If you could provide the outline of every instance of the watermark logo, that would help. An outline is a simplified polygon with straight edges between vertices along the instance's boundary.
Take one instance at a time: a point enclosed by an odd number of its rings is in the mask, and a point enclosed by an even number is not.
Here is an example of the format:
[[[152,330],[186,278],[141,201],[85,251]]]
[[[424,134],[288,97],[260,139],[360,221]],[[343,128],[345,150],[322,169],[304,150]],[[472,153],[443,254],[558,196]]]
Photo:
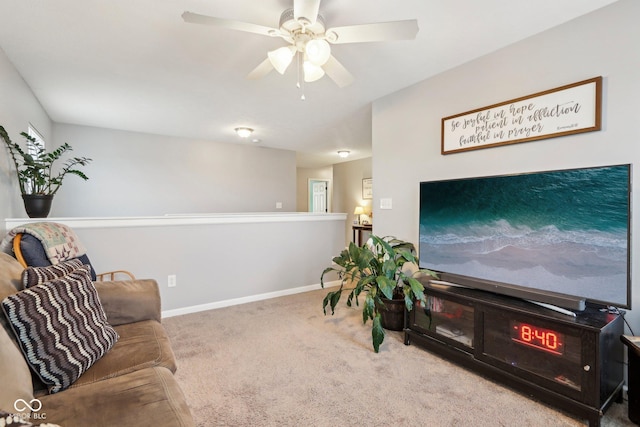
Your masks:
[[[14,409],[19,412],[23,412],[28,409],[32,412],[39,412],[42,408],[42,404],[40,400],[35,398],[28,402],[23,399],[17,399],[14,403]]]
[[[14,409],[18,412],[13,416],[19,418],[24,421],[26,421],[32,418],[35,420],[46,420],[46,412],[40,412],[42,409],[42,402],[38,399],[34,398],[29,401],[22,399],[17,399],[14,403]]]

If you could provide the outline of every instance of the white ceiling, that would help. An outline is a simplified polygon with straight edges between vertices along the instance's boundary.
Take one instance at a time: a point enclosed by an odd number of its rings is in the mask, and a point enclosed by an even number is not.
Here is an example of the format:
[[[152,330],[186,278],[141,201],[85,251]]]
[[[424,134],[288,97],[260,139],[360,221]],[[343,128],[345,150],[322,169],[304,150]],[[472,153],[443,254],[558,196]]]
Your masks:
[[[371,156],[371,103],[376,99],[451,68],[606,5],[617,0],[323,0],[319,9],[328,27],[410,19],[417,19],[420,28],[416,40],[334,45],[331,53],[356,77],[353,85],[340,89],[327,77],[304,86],[306,101],[300,99],[295,66],[282,75],[274,71],[259,80],[247,80],[245,76],[266,58],[266,52],[286,44],[281,39],[219,28],[184,23],[180,15],[186,11],[278,28],[280,13],[293,5],[291,0],[0,0],[0,45],[55,122],[93,126],[241,144],[250,144],[297,151],[299,167],[315,167],[339,162],[337,149],[351,150],[350,160]],[[260,142],[241,141],[232,130],[238,126],[251,126]]]

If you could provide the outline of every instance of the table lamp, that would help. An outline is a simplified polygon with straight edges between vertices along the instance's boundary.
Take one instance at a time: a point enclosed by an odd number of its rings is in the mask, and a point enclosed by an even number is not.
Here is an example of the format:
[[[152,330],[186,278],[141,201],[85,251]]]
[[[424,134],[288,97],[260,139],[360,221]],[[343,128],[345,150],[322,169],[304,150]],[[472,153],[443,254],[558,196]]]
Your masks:
[[[357,206],[354,211],[354,215],[357,215],[357,222],[359,226],[361,224],[360,217],[360,216],[364,214],[364,208],[361,206]]]

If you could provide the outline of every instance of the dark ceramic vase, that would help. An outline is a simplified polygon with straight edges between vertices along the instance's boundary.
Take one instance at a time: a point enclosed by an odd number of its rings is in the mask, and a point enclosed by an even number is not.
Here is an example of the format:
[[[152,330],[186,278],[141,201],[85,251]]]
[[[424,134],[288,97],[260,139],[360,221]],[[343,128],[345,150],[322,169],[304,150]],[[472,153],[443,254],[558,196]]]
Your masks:
[[[53,195],[25,194],[22,195],[22,196],[27,214],[30,218],[46,218],[50,211],[53,199]]]

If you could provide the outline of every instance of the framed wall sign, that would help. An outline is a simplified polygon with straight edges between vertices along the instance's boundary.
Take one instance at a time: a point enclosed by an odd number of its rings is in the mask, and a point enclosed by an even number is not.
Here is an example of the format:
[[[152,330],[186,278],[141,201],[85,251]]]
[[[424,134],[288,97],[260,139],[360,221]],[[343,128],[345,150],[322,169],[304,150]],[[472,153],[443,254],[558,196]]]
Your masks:
[[[601,128],[602,77],[596,77],[591,79],[571,84],[459,114],[443,118],[441,131],[442,137],[441,154],[446,154],[555,137],[585,132],[595,131]]]
[[[366,200],[367,199],[372,199],[372,178],[362,179],[362,198]]]

